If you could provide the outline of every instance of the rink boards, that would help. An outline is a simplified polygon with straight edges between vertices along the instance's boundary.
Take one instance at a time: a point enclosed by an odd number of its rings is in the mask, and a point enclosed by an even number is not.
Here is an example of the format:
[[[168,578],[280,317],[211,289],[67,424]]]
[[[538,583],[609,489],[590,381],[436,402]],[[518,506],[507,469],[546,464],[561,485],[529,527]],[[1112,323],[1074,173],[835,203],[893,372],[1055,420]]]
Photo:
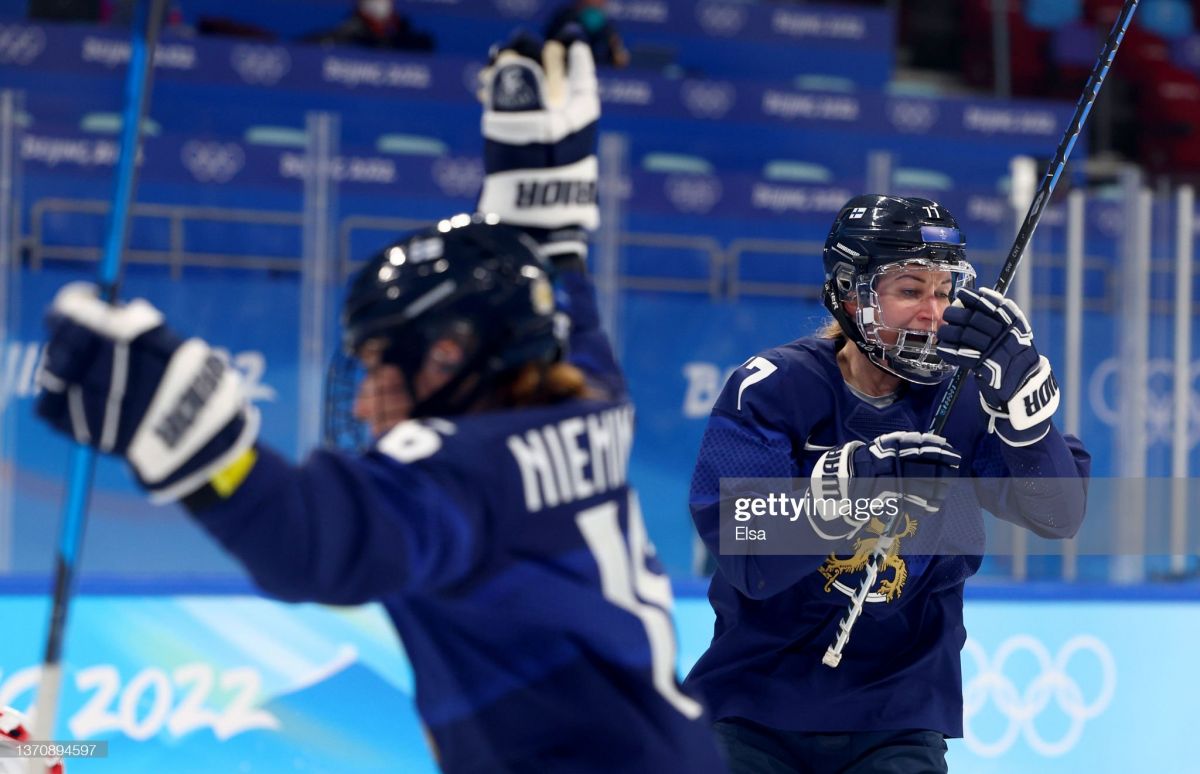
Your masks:
[[[143,595],[137,588],[112,588],[116,593],[84,593],[74,605],[66,650],[66,672],[57,738],[108,741],[108,758],[74,762],[75,772],[153,771],[202,772],[435,771],[411,702],[413,679],[393,631],[378,607],[340,609],[311,605],[285,605],[243,593]],[[1041,601],[1036,588],[1015,597],[1006,590],[977,592],[967,602],[968,641],[963,657],[966,739],[950,742],[952,770],[976,772],[1043,771],[1179,771],[1189,752],[1189,703],[1194,686],[1194,633],[1200,625],[1197,591],[1156,592],[1150,597],[1104,590],[1102,598]],[[26,710],[32,702],[48,605],[45,597],[20,588],[0,599],[6,634],[0,641],[0,701]],[[706,647],[713,617],[706,600],[689,589],[676,603],[681,642],[680,665],[685,671]],[[1112,744],[1135,735],[1137,744]]]

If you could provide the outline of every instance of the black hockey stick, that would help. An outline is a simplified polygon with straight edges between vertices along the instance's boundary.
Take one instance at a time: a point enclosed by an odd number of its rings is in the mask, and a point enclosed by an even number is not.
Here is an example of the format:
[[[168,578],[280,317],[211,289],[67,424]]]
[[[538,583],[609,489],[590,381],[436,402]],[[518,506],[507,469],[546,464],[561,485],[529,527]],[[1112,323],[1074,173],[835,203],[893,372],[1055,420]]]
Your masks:
[[[153,58],[162,17],[164,0],[144,0],[144,6],[135,10],[128,68],[120,150],[115,172],[114,192],[105,245],[98,273],[101,298],[111,303],[116,300],[122,259],[129,230],[130,210],[134,201],[141,130],[153,78]],[[61,661],[67,616],[86,523],[86,512],[94,473],[95,453],[90,447],[79,444],[72,454],[66,504],[61,524],[56,562],[52,612],[47,633],[43,663],[35,704],[36,712],[33,721],[33,739],[41,741],[53,740],[62,673]]]
[[[1070,123],[1041,181],[1000,272],[994,289],[1001,294],[1005,293],[1020,262],[1026,247],[1036,228],[1099,93],[1140,0],[1126,0],[1085,86]],[[853,596],[847,613],[840,623],[836,641],[828,647],[821,661],[827,666],[837,668],[855,622],[861,614],[866,597],[875,583],[879,569],[887,558],[901,520],[897,514],[891,517],[878,540],[866,566],[864,578]],[[968,372],[960,368],[954,375],[937,409],[930,428],[931,432],[941,434]]]

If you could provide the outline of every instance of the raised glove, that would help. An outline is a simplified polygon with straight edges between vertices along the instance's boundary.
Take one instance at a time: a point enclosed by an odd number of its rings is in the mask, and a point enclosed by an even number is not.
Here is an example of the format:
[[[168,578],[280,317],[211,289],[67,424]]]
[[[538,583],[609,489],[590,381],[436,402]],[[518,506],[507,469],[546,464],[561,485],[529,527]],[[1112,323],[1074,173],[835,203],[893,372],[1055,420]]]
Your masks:
[[[814,508],[810,509],[810,521],[816,532],[827,539],[839,539],[851,536],[867,523],[871,514],[860,507],[866,501],[881,501],[885,504],[901,500],[927,513],[936,513],[942,506],[961,458],[945,438],[935,434],[910,431],[899,431],[878,436],[869,444],[859,441],[852,441],[827,451],[818,459],[811,475],[810,493],[814,499]]]
[[[974,371],[978,381],[982,409],[988,417],[988,432],[994,432],[1010,446],[1025,446],[1041,440],[1049,431],[1051,419],[1059,404],[1059,390],[1048,360],[1035,350],[1031,328],[1024,314],[1014,301],[989,288],[977,290],[959,289],[955,303],[944,311],[944,323],[938,330],[938,353],[948,363]]]
[[[58,430],[101,451],[126,457],[140,483],[159,502],[171,501],[197,491],[251,448],[259,432],[259,412],[246,400],[239,371],[231,367],[226,356],[199,339],[183,340],[165,326],[161,312],[142,299],[114,306],[100,300],[96,286],[86,283],[71,283],[59,291],[46,317],[49,339],[38,379],[43,391],[36,412]]]
[[[496,214],[502,222],[528,228],[544,246],[544,257],[565,253],[586,254],[586,229],[595,229],[599,223],[597,192],[596,125],[600,112],[597,81],[591,51],[585,42],[548,41],[543,45],[527,37],[519,37],[498,51],[481,74],[479,95],[484,107],[482,129],[485,142],[485,178],[478,206],[479,212]]]

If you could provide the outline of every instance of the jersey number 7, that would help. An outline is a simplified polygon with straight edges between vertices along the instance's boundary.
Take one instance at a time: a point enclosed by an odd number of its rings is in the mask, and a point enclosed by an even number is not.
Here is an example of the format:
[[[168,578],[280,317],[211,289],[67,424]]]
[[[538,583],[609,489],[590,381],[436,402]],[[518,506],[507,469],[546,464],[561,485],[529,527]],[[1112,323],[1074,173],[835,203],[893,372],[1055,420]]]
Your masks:
[[[741,411],[742,395],[747,388],[767,378],[777,370],[777,366],[759,355],[747,361],[742,367],[747,368],[754,372],[745,378],[738,389],[737,410]]]

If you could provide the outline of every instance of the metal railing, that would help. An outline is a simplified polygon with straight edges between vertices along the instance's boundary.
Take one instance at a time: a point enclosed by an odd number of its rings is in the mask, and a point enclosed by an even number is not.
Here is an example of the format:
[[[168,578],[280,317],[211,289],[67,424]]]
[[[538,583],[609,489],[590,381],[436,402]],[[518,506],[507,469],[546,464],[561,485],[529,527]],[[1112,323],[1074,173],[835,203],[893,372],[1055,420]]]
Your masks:
[[[689,250],[708,256],[708,277],[694,278],[622,273],[617,277],[620,289],[652,292],[706,294],[713,300],[735,300],[745,296],[790,297],[819,300],[821,285],[812,283],[741,279],[742,270],[755,255],[794,256],[797,261],[819,261],[822,247],[820,242],[753,238],[735,239],[724,246],[714,237],[663,233],[625,232],[620,235],[620,246]],[[200,222],[295,228],[297,245],[303,224],[303,213],[277,210],[146,203],[138,203],[132,210],[133,218],[167,220],[168,243],[165,249],[132,248],[128,252],[129,263],[170,266],[172,278],[180,278],[185,267],[288,271],[301,271],[301,258],[230,251],[217,252],[188,249],[185,241],[189,224]],[[101,246],[47,243],[48,217],[75,214],[105,216],[111,207],[106,200],[55,198],[39,199],[30,206],[30,234],[18,239],[31,269],[38,271],[46,260],[90,262],[100,260]],[[350,215],[338,221],[337,240],[338,277],[347,278],[354,264],[367,256],[352,254],[355,234],[373,230],[398,234],[428,225],[432,221],[400,217]],[[1102,294],[1083,295],[1084,311],[1112,313],[1120,282],[1109,260],[1093,255],[1084,258],[1084,272],[1102,272],[1106,278]],[[1063,295],[1034,287],[1034,307],[1038,310],[1062,311],[1066,304]],[[972,253],[972,260],[981,268],[999,264],[1003,256],[1000,252],[979,250]],[[1039,252],[1039,268],[1066,269],[1065,254]],[[1151,273],[1156,276],[1171,276],[1176,264],[1168,258],[1151,261]],[[1152,314],[1171,314],[1173,299],[1154,298],[1151,303]]]
[[[185,265],[212,268],[232,268],[300,271],[300,258],[258,255],[251,253],[218,253],[187,250],[185,244],[185,225],[190,221],[286,226],[301,229],[303,219],[300,213],[280,211],[138,203],[131,208],[131,218],[157,218],[167,220],[169,225],[168,250],[129,249],[126,256],[131,263],[170,265],[173,278],[179,278]],[[107,215],[111,207],[108,201],[49,198],[35,201],[30,208],[30,234],[22,243],[32,270],[39,271],[44,260],[93,261],[100,260],[101,246],[78,246],[45,244],[45,220],[48,215],[74,214]]]
[[[132,248],[127,252],[130,263],[169,265],[174,278],[179,278],[185,266],[237,269],[260,269],[299,272],[302,268],[300,259],[251,253],[197,251],[186,248],[185,237],[187,224],[197,221],[231,224],[284,226],[297,229],[297,239],[304,220],[301,213],[287,211],[138,203],[132,210],[133,218],[167,219],[169,236],[167,249]],[[707,294],[715,300],[721,296],[725,252],[715,238],[653,233],[622,233],[621,247],[679,248],[698,252],[707,256],[709,267],[708,277],[702,279],[644,276],[621,276],[620,287],[625,289]],[[30,234],[20,240],[31,269],[38,272],[46,260],[95,261],[100,259],[101,246],[52,244],[46,241],[48,216],[76,214],[106,216],[111,206],[104,200],[48,198],[38,200],[30,208]],[[430,221],[410,218],[352,215],[339,220],[336,258],[340,277],[347,278],[355,263],[364,259],[366,255],[354,255],[352,246],[355,233],[367,231],[383,231],[398,234],[429,225]]]

